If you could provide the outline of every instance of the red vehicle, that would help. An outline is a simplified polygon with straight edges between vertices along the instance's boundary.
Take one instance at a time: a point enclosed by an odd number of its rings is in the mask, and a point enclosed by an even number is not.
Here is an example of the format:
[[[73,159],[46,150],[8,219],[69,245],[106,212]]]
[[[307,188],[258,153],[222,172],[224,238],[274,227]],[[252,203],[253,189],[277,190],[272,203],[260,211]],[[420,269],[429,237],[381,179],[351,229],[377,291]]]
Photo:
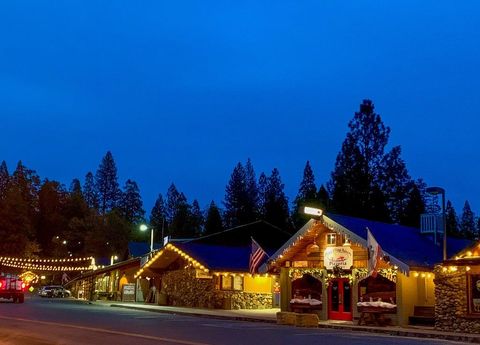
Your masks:
[[[24,303],[24,293],[26,285],[18,276],[9,274],[2,275],[0,277],[0,298],[7,299],[13,299],[13,303]]]

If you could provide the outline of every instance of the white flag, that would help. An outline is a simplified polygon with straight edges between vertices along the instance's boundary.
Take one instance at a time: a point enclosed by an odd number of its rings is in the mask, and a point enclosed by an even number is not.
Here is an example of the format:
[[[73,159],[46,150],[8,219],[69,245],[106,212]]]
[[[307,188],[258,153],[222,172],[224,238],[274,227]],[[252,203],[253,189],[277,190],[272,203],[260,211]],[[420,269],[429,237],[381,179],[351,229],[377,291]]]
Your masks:
[[[367,227],[367,240],[368,254],[369,252],[368,259],[368,276],[376,277],[379,268],[380,260],[382,256],[382,250],[380,246],[369,229]]]

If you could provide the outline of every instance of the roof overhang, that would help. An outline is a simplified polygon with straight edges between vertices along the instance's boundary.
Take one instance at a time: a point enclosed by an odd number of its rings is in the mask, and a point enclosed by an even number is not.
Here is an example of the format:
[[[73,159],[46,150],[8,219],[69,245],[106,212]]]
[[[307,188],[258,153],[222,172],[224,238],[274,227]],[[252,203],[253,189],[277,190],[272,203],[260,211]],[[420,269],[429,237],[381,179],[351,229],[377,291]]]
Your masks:
[[[351,242],[356,243],[366,248],[367,248],[367,240],[346,228],[325,215],[324,214],[320,220],[311,219],[299,230],[279,249],[271,257],[268,261],[260,267],[259,272],[267,272],[272,263],[282,258],[283,255],[286,250],[297,243],[302,237],[306,235],[311,228],[321,222],[324,226],[330,230],[338,233],[347,235]],[[383,253],[389,257],[390,263],[403,273],[408,275],[410,270],[409,266],[389,253],[382,249]]]
[[[165,247],[150,254],[147,259],[143,263],[139,270],[135,273],[134,278],[150,273],[158,273],[166,270],[168,266],[169,266],[178,259],[183,259],[193,266],[194,268],[203,270],[208,273],[209,269],[205,265],[194,258],[176,246],[170,243],[168,243]]]

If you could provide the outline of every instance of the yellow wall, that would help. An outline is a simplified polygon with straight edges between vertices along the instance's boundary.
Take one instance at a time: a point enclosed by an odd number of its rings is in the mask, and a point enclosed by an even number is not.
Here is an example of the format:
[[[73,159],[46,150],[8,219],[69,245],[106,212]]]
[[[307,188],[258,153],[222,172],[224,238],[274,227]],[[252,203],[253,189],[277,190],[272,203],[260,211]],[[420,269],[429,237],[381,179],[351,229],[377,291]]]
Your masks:
[[[434,306],[435,299],[434,298],[434,291],[433,274],[430,273],[430,277],[428,277],[426,272],[423,278],[421,272],[416,278],[414,272],[410,272],[408,277],[398,271],[397,278],[397,314],[400,325],[408,325],[408,318],[414,314],[414,306]]]
[[[244,291],[246,292],[267,293],[271,293],[272,291],[272,277],[255,277],[245,276],[244,279]]]

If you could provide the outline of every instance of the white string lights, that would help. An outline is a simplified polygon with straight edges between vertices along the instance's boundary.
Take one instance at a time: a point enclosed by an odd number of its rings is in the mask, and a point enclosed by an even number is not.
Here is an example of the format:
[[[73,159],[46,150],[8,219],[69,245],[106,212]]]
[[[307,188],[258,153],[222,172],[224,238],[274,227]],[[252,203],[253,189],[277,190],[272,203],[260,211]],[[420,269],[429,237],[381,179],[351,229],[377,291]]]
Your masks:
[[[46,271],[84,271],[99,268],[95,265],[95,261],[93,257],[70,258],[50,259],[16,258],[18,257],[0,257],[0,264],[4,266],[29,270]]]

